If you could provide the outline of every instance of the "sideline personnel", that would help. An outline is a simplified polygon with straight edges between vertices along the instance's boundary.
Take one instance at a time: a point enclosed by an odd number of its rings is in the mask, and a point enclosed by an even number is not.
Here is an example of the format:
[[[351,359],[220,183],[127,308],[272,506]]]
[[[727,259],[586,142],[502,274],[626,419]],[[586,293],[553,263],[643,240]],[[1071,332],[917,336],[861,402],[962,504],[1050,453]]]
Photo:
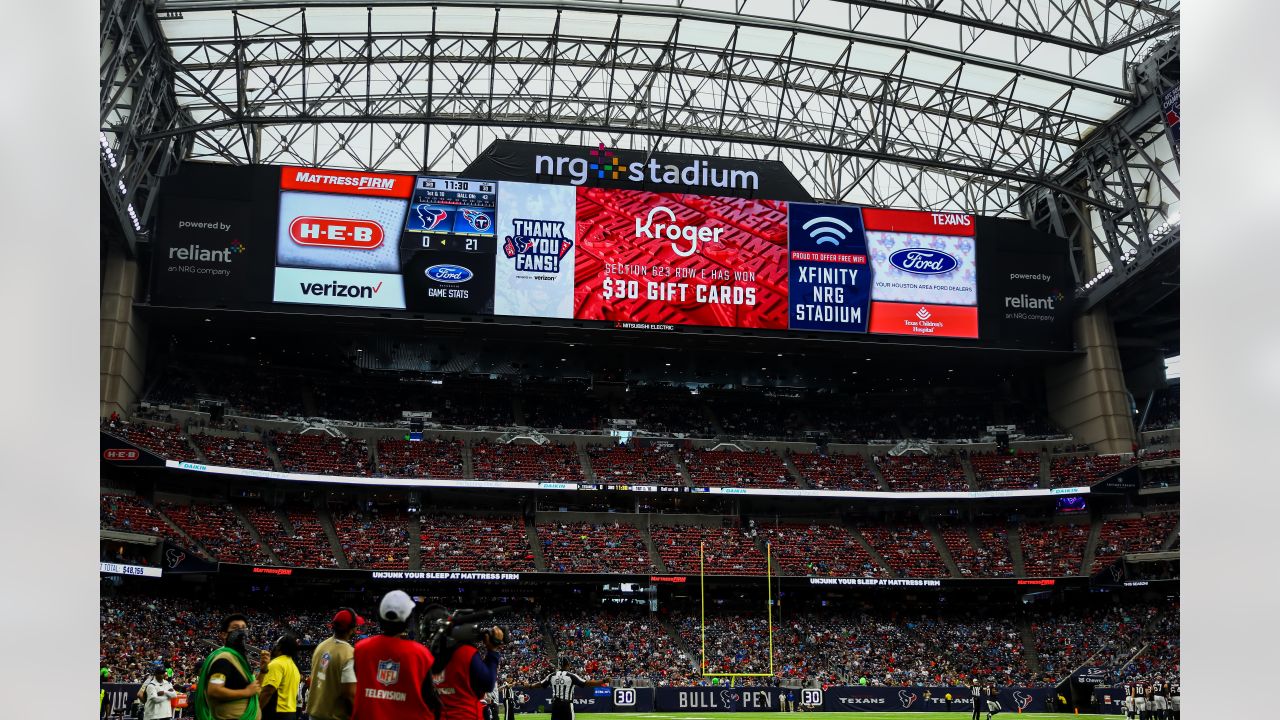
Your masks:
[[[245,615],[233,614],[223,619],[220,634],[223,646],[213,651],[204,661],[199,672],[194,715],[199,720],[261,720],[258,696],[260,688],[246,657],[248,645],[248,624]]]
[[[334,616],[332,622],[333,635],[321,643],[314,651],[311,666],[312,670],[311,685],[307,698],[306,711],[308,716],[314,720],[350,720],[356,697],[356,678],[354,652],[351,642],[357,628],[365,624],[365,620],[350,608],[341,608]]]
[[[405,637],[415,604],[404,591],[394,590],[382,598],[379,608],[381,634],[361,640],[354,648],[355,671],[357,688],[352,720],[423,720],[434,715],[423,698],[430,692],[430,670],[434,657],[426,647]]]
[[[488,652],[482,655],[477,644],[466,643],[457,645],[438,659],[433,669],[433,688],[440,705],[437,720],[486,720],[482,699],[496,688],[500,658],[498,649],[505,641],[505,632],[499,627],[495,626],[484,632],[483,644]]]

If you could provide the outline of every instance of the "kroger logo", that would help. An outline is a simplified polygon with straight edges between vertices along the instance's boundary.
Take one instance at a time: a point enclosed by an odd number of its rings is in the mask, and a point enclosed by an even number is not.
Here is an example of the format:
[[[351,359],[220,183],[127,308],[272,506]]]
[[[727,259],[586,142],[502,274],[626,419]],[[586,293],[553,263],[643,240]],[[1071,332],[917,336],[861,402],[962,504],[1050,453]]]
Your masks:
[[[432,280],[439,282],[453,284],[465,283],[473,277],[473,272],[467,268],[461,266],[445,264],[429,266],[425,271],[426,276]]]
[[[947,273],[958,267],[959,261],[950,254],[936,250],[921,248],[908,248],[891,253],[888,261],[895,267],[911,274],[934,275]]]

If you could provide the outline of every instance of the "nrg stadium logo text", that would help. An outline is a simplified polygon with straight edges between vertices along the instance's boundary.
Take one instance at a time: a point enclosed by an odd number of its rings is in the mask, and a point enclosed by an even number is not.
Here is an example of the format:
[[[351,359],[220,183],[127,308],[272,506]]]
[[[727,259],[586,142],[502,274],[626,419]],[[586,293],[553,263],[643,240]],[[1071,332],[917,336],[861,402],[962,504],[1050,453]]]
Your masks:
[[[683,167],[672,164],[661,165],[655,160],[628,162],[622,159],[616,151],[607,149],[602,143],[595,149],[590,150],[587,158],[560,156],[536,155],[534,159],[534,173],[542,176],[567,177],[571,185],[580,186],[591,180],[623,180],[654,185],[675,185],[752,190],[759,190],[759,175],[753,170],[715,168],[708,160],[696,159]]]

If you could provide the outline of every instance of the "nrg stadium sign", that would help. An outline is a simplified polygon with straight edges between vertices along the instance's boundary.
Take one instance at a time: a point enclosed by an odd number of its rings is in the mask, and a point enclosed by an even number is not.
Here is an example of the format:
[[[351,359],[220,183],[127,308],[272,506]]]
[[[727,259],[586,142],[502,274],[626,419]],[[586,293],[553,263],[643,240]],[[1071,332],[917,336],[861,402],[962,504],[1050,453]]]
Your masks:
[[[726,196],[809,202],[813,199],[791,172],[779,161],[691,155],[608,147],[603,144],[581,146],[496,140],[462,172],[460,176],[535,183]]]

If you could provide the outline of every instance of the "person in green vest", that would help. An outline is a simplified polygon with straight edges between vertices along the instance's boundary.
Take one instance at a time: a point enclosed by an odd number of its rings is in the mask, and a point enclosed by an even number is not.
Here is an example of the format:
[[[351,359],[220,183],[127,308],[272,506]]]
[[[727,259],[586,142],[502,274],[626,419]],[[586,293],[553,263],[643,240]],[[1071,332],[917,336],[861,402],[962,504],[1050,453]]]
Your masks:
[[[260,688],[248,659],[248,624],[245,615],[234,614],[225,617],[221,625],[220,637],[223,644],[207,656],[200,669],[195,693],[194,714],[197,720],[262,720],[258,697]]]
[[[865,675],[861,676],[859,680],[859,684],[864,687],[868,685],[868,681]]]

